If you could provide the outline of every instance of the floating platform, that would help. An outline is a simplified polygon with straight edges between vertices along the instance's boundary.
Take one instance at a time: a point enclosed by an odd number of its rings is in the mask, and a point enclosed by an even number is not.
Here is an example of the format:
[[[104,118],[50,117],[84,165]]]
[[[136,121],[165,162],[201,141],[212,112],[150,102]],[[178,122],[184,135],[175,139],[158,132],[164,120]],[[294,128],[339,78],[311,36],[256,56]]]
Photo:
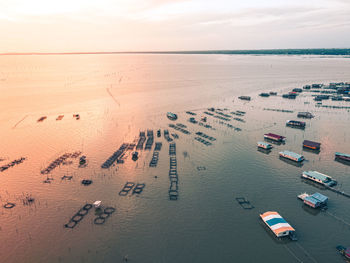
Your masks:
[[[146,140],[145,132],[140,132],[138,143],[137,142],[136,148],[137,150],[141,150],[143,149],[143,145]]]
[[[115,161],[117,161],[118,158],[121,157],[121,156],[127,148],[128,146],[128,144],[127,143],[123,143],[117,151],[110,157],[101,165],[101,168],[106,169],[107,169],[111,166],[112,166]]]
[[[11,167],[12,167],[21,163],[25,160],[27,159],[24,157],[20,157],[22,158],[13,161],[5,165],[0,166],[0,172],[2,172],[6,170]]]
[[[42,174],[48,174],[54,169],[58,166],[64,163],[67,159],[72,158],[76,158],[80,156],[82,152],[78,151],[76,152],[70,153],[66,153],[61,156],[52,162],[51,163],[49,166],[41,171]]]
[[[236,200],[243,209],[245,209],[249,210],[254,208],[254,207],[246,198],[242,197],[237,197]]]
[[[174,143],[170,143],[169,146],[169,155],[176,155],[176,144]]]
[[[80,209],[79,209],[77,213],[70,219],[68,223],[64,225],[66,229],[67,228],[73,228],[87,215],[89,211],[93,206],[92,204],[86,204]]]
[[[147,139],[145,147],[145,150],[150,150],[152,147],[154,141],[154,137],[153,130],[148,130],[147,133]]]
[[[187,130],[183,128],[184,127],[182,126],[187,127],[181,124],[181,126],[179,126],[180,124],[175,125],[173,124],[169,124],[169,127],[179,131],[187,135],[191,133]]]
[[[127,182],[119,193],[120,196],[126,196],[132,189],[135,185],[135,183],[131,182]]]
[[[198,135],[211,141],[216,141],[216,138],[210,136],[202,132],[196,132],[196,135]]]
[[[149,165],[151,167],[156,167],[159,159],[159,153],[158,151],[154,151],[153,154],[152,158]]]
[[[164,131],[164,138],[169,142],[173,141],[173,140],[171,137],[170,139],[169,132],[168,130],[164,130],[163,133]]]
[[[145,184],[143,183],[140,184],[139,182],[134,188],[132,194],[141,194],[141,193],[143,190],[145,186]]]
[[[157,142],[156,141],[154,150],[157,151],[161,151],[162,146],[162,142]]]
[[[195,137],[194,139],[198,141],[207,146],[213,145],[212,144],[212,143],[203,139],[200,137]]]

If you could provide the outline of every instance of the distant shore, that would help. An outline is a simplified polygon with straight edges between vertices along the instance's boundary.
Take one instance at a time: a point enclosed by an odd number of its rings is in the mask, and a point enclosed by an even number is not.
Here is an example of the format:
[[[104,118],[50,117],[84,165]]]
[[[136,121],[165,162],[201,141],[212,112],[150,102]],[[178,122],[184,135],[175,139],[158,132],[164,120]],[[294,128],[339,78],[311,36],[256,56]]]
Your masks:
[[[109,52],[25,52],[21,53],[17,52],[4,53],[0,53],[0,56],[23,55],[92,55],[115,54],[214,54],[237,55],[334,55],[345,56],[350,55],[350,48],[346,48],[342,49],[335,48],[333,49],[272,49],[250,50],[216,50],[182,51],[131,51]]]

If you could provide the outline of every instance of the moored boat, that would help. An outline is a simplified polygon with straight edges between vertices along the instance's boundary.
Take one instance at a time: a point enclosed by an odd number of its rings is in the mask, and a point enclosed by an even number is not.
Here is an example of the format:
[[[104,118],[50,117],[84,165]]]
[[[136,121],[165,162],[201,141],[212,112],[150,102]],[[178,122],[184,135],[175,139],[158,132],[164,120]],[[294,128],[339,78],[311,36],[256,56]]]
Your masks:
[[[249,96],[239,96],[241,97],[237,97],[242,100],[246,100],[250,101],[251,99],[251,97]]]
[[[268,93],[260,93],[259,96],[264,97],[268,97],[271,95]]]
[[[309,112],[298,112],[297,117],[300,118],[312,118],[315,116]]]
[[[258,147],[263,149],[268,150],[272,149],[273,147],[271,144],[263,142],[258,142]]]
[[[177,115],[174,113],[168,112],[167,115],[168,119],[172,120],[176,120],[177,119]]]
[[[345,258],[350,259],[350,247],[347,248],[341,245],[338,245],[336,248]]]
[[[283,142],[285,141],[285,137],[283,136],[281,136],[276,134],[270,133],[266,133],[268,134],[264,134],[264,138],[267,139],[279,142]]]
[[[304,160],[304,156],[301,155],[290,151],[281,151],[283,152],[279,152],[279,156],[285,158],[289,159],[296,162],[302,162]]]
[[[286,126],[293,127],[301,128],[305,128],[306,124],[305,122],[293,120],[287,120],[286,125]]]
[[[277,212],[273,211],[268,211],[266,212],[260,215],[260,216],[263,221],[267,226],[275,235],[277,237],[281,237],[288,236],[293,240],[297,240],[295,234],[295,229],[283,218]]]
[[[298,195],[298,198],[302,200],[304,204],[313,208],[325,207],[326,206],[328,201],[328,197],[319,193],[315,193],[311,195],[307,194],[308,193],[304,193],[300,195]]]
[[[136,151],[137,152],[133,152],[132,155],[132,160],[136,161],[138,158],[138,152]]]
[[[340,153],[341,152],[336,152],[335,154],[335,158],[338,159],[346,161],[349,161],[350,163],[350,154]]]
[[[316,142],[307,140],[304,140],[303,143],[303,147],[306,148],[313,150],[320,150],[321,143]]]
[[[337,183],[336,181],[332,179],[333,178],[329,176],[316,171],[305,171],[302,173],[302,177],[309,180],[316,182],[325,186],[331,187],[336,185]]]

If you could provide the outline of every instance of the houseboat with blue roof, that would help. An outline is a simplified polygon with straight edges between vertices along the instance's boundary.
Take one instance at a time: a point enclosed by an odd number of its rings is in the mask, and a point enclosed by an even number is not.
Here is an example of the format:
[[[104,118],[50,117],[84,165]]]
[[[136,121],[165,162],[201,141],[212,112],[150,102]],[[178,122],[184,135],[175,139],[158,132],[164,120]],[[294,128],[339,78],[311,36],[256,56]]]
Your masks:
[[[304,204],[309,206],[313,208],[325,207],[326,206],[328,201],[328,197],[319,193],[315,193],[311,195],[305,193],[298,196],[299,200],[300,198],[304,203]]]
[[[276,237],[281,237],[288,236],[293,240],[297,240],[295,233],[295,229],[278,213],[274,211],[268,211],[266,212],[260,215],[260,216],[263,221],[270,230],[274,233]]]

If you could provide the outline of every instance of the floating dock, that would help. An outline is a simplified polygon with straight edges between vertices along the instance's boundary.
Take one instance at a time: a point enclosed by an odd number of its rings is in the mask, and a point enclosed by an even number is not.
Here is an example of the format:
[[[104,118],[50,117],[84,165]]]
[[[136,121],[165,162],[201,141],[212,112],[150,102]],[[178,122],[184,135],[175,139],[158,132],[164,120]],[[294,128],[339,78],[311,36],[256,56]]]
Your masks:
[[[102,168],[106,169],[113,165],[113,164],[124,152],[127,149],[128,145],[127,143],[123,143],[117,151],[102,164],[101,167]]]
[[[146,137],[145,132],[140,132],[139,137],[138,144],[137,142],[136,148],[137,150],[141,150],[143,149],[143,145],[146,140]]]
[[[78,151],[76,152],[70,153],[66,153],[61,156],[52,162],[51,162],[49,166],[41,171],[42,174],[48,174],[54,169],[62,164],[66,161],[66,159],[72,158],[76,158],[80,156],[82,152]]]
[[[210,136],[202,132],[196,132],[196,135],[198,135],[202,137],[211,141],[216,141],[216,138]]]
[[[122,189],[119,193],[120,196],[126,196],[131,190],[135,185],[135,183],[131,182],[126,182],[126,183]]]
[[[243,209],[249,210],[254,208],[254,207],[246,198],[242,197],[237,197],[236,200]]]
[[[25,160],[27,159],[23,157],[20,157],[22,158],[13,161],[5,165],[1,166],[0,167],[0,172],[2,172],[8,169],[9,168],[21,163]]]

